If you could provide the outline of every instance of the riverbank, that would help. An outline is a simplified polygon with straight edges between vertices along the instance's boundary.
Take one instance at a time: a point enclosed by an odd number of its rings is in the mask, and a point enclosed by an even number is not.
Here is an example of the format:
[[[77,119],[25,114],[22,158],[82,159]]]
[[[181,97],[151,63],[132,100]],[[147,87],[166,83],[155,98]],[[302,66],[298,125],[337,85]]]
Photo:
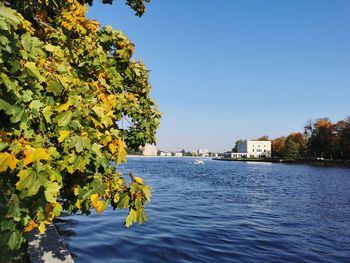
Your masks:
[[[342,160],[324,160],[306,159],[302,159],[293,161],[284,159],[274,158],[263,158],[265,159],[257,158],[239,158],[241,159],[233,158],[213,158],[213,160],[224,161],[231,161],[252,162],[261,162],[276,163],[297,164],[307,164],[316,166],[333,167],[343,167],[350,168],[350,161]]]
[[[30,258],[30,263],[74,263],[74,262],[55,226],[51,224],[46,227],[46,231],[44,234],[40,234],[37,229],[32,230],[28,235],[28,254]]]

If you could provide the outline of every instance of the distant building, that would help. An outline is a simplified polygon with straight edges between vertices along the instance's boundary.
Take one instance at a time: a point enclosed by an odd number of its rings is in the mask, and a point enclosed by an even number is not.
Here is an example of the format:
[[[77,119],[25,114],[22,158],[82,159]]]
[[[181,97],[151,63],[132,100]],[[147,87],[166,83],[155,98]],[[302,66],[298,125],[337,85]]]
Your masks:
[[[198,156],[209,156],[209,150],[207,149],[199,149],[197,152]]]
[[[157,149],[155,145],[147,144],[143,147],[142,151],[143,150],[142,152],[144,156],[157,156]]]
[[[159,154],[159,156],[172,156],[171,152],[167,152],[161,151]]]
[[[175,152],[174,155],[176,157],[182,157],[183,155],[183,153],[181,152]]]
[[[271,157],[271,141],[258,141],[253,140],[249,141],[243,141],[238,143],[237,146],[237,153],[229,152],[231,153],[226,153],[225,156],[230,155],[229,157],[232,158],[267,158]]]

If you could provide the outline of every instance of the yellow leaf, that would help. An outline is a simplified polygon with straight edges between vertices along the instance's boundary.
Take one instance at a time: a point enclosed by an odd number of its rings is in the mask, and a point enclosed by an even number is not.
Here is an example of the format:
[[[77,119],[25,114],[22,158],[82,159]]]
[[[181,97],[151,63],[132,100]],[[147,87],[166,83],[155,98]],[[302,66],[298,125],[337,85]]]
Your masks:
[[[57,108],[57,111],[60,112],[67,111],[71,105],[72,104],[68,102],[66,103],[65,103],[61,105]]]
[[[73,188],[73,191],[76,196],[78,196],[79,192],[79,188],[76,184]]]
[[[11,170],[14,170],[16,167],[16,165],[18,161],[14,155],[10,155],[9,161],[8,164]]]
[[[104,203],[102,201],[98,201],[96,204],[95,208],[97,213],[102,213],[104,210]]]
[[[99,195],[97,194],[92,194],[90,197],[90,199],[92,203],[93,206],[95,207],[95,206],[99,200]]]
[[[91,21],[88,21],[87,25],[88,29],[89,29],[94,32],[98,30],[96,29],[98,29],[100,25],[98,21],[94,20],[89,20]]]
[[[104,137],[101,142],[102,142],[102,143],[105,147],[112,139],[113,138],[109,135],[108,135]]]
[[[31,148],[29,149],[24,151],[25,156],[23,164],[26,166],[27,165],[33,162],[43,160],[48,160],[50,156],[44,148]]]
[[[119,199],[120,199],[119,194],[115,194],[115,195],[113,199],[113,200],[115,204],[118,203]]]
[[[42,234],[44,234],[46,229],[45,223],[43,222],[42,221],[38,227],[39,232]]]
[[[115,153],[117,149],[115,144],[111,143],[109,144],[109,148],[112,154],[114,154]]]
[[[62,142],[69,136],[70,132],[68,131],[63,130],[59,132],[59,135],[58,142]]]
[[[117,158],[117,163],[124,162],[125,160],[125,156],[126,158],[127,153],[125,149],[125,145],[123,141],[120,139],[119,138],[116,142],[118,152],[116,160]]]
[[[134,176],[134,181],[140,184],[144,184],[143,181],[143,179],[137,176],[135,178]]]
[[[20,27],[27,31],[32,35],[33,35],[35,30],[34,29],[32,26],[32,25],[29,21],[25,20],[23,20],[20,25]]]
[[[38,226],[37,223],[36,223],[32,220],[31,219],[25,228],[24,227],[24,232],[29,232],[34,228]]]
[[[75,204],[78,209],[81,209],[81,201],[78,199]]]
[[[124,180],[120,178],[121,179],[118,179],[115,183],[114,185],[113,183],[113,189],[119,191],[123,190],[125,188],[124,181]]]
[[[104,203],[100,200],[99,199],[99,194],[92,194],[90,197],[91,202],[93,207],[95,208],[97,213],[102,213],[104,210]]]
[[[17,165],[18,160],[15,156],[7,152],[4,152],[0,153],[0,172],[5,171],[6,171],[8,167],[12,170],[14,170],[16,167],[16,163]]]

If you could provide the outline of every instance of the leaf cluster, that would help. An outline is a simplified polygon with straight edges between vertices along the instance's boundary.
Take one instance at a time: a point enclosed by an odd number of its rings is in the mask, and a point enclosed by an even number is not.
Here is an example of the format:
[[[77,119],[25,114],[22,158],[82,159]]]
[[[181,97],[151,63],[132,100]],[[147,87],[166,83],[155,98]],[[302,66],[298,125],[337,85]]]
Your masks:
[[[87,6],[81,1],[74,0],[62,1],[38,1],[38,5],[33,5],[32,1],[10,1],[0,4],[0,142],[0,246],[18,250],[24,241],[23,233],[38,227],[41,233],[45,231],[45,225],[50,223],[64,209],[70,213],[79,212],[89,214],[92,208],[99,214],[109,206],[120,209],[130,209],[125,223],[128,227],[134,222],[142,223],[147,217],[143,209],[151,195],[149,186],[145,185],[141,178],[130,175],[130,179],[126,178],[115,167],[126,160],[126,147],[134,148],[155,142],[155,133],[159,124],[160,114],[155,103],[149,96],[151,88],[148,79],[149,72],[142,63],[133,59],[134,46],[122,32],[114,30],[109,26],[101,28],[98,22],[86,18]]]

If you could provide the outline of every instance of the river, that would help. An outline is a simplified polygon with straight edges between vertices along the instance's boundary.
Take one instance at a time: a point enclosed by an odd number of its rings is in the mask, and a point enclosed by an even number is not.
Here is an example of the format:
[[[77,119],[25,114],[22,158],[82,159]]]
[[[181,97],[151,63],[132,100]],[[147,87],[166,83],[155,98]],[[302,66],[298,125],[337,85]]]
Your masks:
[[[193,165],[191,158],[172,158],[129,158],[128,163],[119,167],[124,172],[132,171],[152,187],[152,199],[146,210],[150,220],[141,225],[135,225],[128,230],[122,225],[126,212],[109,209],[100,215],[93,212],[90,216],[75,215],[62,217],[56,224],[75,262],[125,262],[129,263],[182,262],[350,262],[350,169],[342,168],[329,168],[298,165],[245,162],[224,162],[205,159],[203,165]]]

